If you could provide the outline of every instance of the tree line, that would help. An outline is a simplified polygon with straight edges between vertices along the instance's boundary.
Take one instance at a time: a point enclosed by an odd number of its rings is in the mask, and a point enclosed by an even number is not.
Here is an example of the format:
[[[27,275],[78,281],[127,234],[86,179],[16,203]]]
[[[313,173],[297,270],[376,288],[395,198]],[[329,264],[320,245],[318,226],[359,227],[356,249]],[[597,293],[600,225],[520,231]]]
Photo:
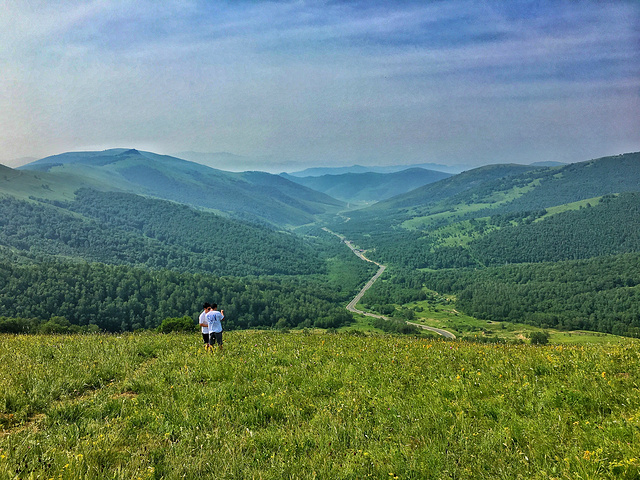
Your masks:
[[[72,202],[57,202],[53,205],[18,200],[10,197],[0,199],[0,244],[33,254],[52,255],[79,258],[84,260],[157,269],[171,269],[184,272],[202,272],[236,276],[257,275],[302,275],[326,273],[325,264],[315,251],[299,237],[288,233],[274,231],[270,228],[227,219],[208,212],[198,211],[190,207],[162,200],[149,199],[133,194],[94,191],[83,188]]]
[[[526,323],[544,328],[581,329],[636,337],[640,335],[640,253],[632,253],[613,256],[605,256],[582,260],[547,263],[510,265],[477,269],[455,269],[427,272],[423,272],[424,286],[442,293],[448,293],[457,295],[457,307],[469,315],[488,320]]]
[[[155,328],[166,318],[190,316],[195,320],[203,302],[216,302],[226,310],[226,329],[315,327],[336,328],[352,321],[352,316],[341,303],[350,293],[336,293],[328,282],[318,279],[301,277],[281,278],[233,277],[184,273],[167,270],[150,270],[121,265],[117,266],[98,263],[47,261],[39,263],[20,262],[5,258],[0,260],[0,317],[30,319],[46,322],[55,317],[65,319],[72,325],[87,328],[94,326],[104,331],[113,332]]]

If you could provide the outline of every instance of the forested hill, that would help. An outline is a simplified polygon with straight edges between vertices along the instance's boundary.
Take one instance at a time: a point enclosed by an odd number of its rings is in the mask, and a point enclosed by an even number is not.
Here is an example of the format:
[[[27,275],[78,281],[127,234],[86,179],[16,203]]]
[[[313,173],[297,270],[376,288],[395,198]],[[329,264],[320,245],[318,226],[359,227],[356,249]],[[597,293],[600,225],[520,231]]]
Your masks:
[[[63,326],[65,321],[77,326],[94,326],[107,331],[114,332],[157,327],[164,319],[196,315],[205,301],[215,301],[225,308],[225,329],[243,328],[300,327],[338,327],[350,321],[352,316],[335,300],[336,294],[331,284],[307,281],[303,278],[275,279],[262,279],[179,273],[168,270],[152,271],[138,268],[91,263],[48,261],[36,264],[15,262],[4,258],[0,249],[0,323],[0,332],[26,332],[44,320]]]
[[[103,190],[128,191],[215,210],[242,219],[269,223],[281,226],[296,226],[314,221],[316,215],[335,211],[343,207],[342,202],[298,184],[288,181],[277,175],[253,172],[237,173],[226,172],[176,158],[132,149],[115,149],[102,152],[72,152],[45,158],[27,165],[20,169],[50,173],[49,178],[61,179],[83,177],[87,184]],[[52,198],[36,184],[28,186],[34,190],[33,196]]]
[[[392,211],[396,209],[409,208],[432,204],[455,196],[459,194],[482,186],[492,181],[498,180],[502,182],[508,179],[539,168],[538,167],[510,164],[500,164],[480,167],[421,187],[379,203],[367,209],[361,210],[362,214],[378,215],[385,211]]]
[[[634,192],[640,191],[640,152],[602,158],[534,172],[513,179],[514,188],[518,185],[527,185],[522,194],[510,202],[506,202],[502,211],[526,211],[566,204],[613,193]]]
[[[411,168],[399,172],[385,173],[368,172],[358,173],[350,173],[316,176],[300,177],[284,174],[282,176],[294,182],[324,193],[340,200],[348,202],[375,202],[395,196],[451,176],[451,174],[419,168]]]
[[[405,268],[424,268],[439,269],[443,268],[478,267],[519,263],[553,262],[627,253],[640,251],[640,193],[625,193],[618,196],[609,195],[571,206],[569,210],[550,213],[544,210],[519,214],[503,214],[463,221],[428,231],[392,231],[377,236],[376,249],[372,256]]]
[[[502,216],[506,221],[506,226],[495,230],[470,242],[469,247],[472,256],[485,265],[498,265],[509,263],[553,262],[566,260],[583,259],[606,255],[614,255],[640,251],[640,192],[618,194],[617,196],[608,195],[587,202],[579,208],[550,215],[546,214],[534,221],[522,221],[523,217]],[[498,224],[501,216],[487,218],[488,223]]]
[[[300,238],[293,235],[195,210],[188,206],[126,193],[104,192],[84,189],[77,192],[76,200],[52,204],[21,200],[9,197],[0,200],[0,245],[37,255],[57,255],[89,261],[140,266],[157,269],[166,268],[179,271],[241,276],[282,274],[287,275],[315,274],[325,272],[325,267],[314,250]]]
[[[375,224],[375,231],[386,231],[398,227],[417,229],[439,227],[449,223],[502,213],[527,212],[565,204],[613,193],[638,191],[640,187],[640,153],[631,153],[557,167],[536,167],[516,165],[497,165],[482,167],[433,183],[363,209],[351,212],[349,224],[342,225],[346,233],[355,235],[364,234]]]

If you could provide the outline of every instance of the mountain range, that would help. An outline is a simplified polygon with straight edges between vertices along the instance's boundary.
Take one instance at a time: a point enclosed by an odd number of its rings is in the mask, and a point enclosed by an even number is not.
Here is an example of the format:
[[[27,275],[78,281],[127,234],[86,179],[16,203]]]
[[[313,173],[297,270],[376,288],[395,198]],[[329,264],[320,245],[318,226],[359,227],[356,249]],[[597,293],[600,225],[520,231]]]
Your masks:
[[[195,285],[202,299],[218,275],[245,279],[227,283],[229,298],[247,294],[251,305],[234,307],[242,320],[237,326],[312,325],[320,310],[335,312],[322,316],[321,325],[341,325],[349,321],[337,305],[364,283],[371,268],[344,250],[321,226],[349,238],[371,258],[390,267],[365,301],[384,305],[424,298],[423,286],[458,297],[461,306],[479,318],[604,331],[634,336],[640,327],[640,153],[631,153],[565,165],[488,165],[452,175],[418,168],[388,173],[371,172],[299,177],[258,172],[227,172],[177,158],[133,149],[116,149],[99,152],[74,152],[48,157],[16,169],[0,165],[0,255],[2,315],[43,315],[47,310],[85,325],[91,312],[82,295],[88,279],[77,279],[78,261],[115,267],[91,267],[93,273],[111,286],[100,292],[100,319],[112,329],[121,327],[109,322],[114,308],[128,318],[122,329],[153,325],[159,317],[147,318],[140,294],[131,311],[127,292],[116,295],[122,278],[161,278],[145,272],[164,271],[180,273],[183,284]],[[273,304],[253,294],[260,288],[287,292],[285,304]],[[168,290],[171,301],[154,296],[173,315],[191,308]],[[56,268],[65,274],[54,284],[39,276],[38,265],[46,265],[50,276]],[[257,283],[247,277],[295,278],[294,283]],[[32,302],[42,296],[58,298],[47,307]],[[173,274],[166,273],[161,280],[175,285]],[[296,291],[305,292],[296,305]]]
[[[450,177],[447,173],[419,168],[410,168],[402,171],[386,173],[369,172],[299,177],[282,173],[281,176],[291,181],[321,192],[345,202],[353,202],[374,203],[398,195],[405,193],[419,187]]]
[[[343,207],[343,203],[326,195],[289,181],[279,176],[261,172],[234,173],[210,168],[200,164],[168,156],[130,149],[114,149],[100,152],[75,152],[47,157],[19,168],[20,172],[34,172],[30,176],[20,179],[25,185],[16,188],[29,191],[31,196],[46,198],[54,197],[62,192],[68,196],[81,185],[94,187],[103,190],[121,191],[151,196],[212,210],[236,218],[272,224],[294,226],[312,222],[315,215],[334,212]],[[52,183],[61,188],[51,188]]]

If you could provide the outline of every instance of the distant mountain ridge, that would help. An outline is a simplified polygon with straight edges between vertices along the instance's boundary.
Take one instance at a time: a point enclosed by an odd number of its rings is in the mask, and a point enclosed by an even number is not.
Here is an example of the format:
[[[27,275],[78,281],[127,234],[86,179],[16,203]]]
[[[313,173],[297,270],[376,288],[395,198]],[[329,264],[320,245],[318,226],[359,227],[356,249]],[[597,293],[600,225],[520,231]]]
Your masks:
[[[423,163],[421,164],[398,165],[384,166],[366,166],[356,165],[340,167],[315,167],[309,168],[299,171],[290,172],[286,175],[297,177],[317,177],[327,175],[339,175],[351,173],[359,174],[366,173],[381,173],[383,174],[394,173],[414,168],[419,168],[427,170],[433,170],[450,174],[456,174],[461,172],[470,167],[459,165],[451,166],[433,163]]]
[[[419,168],[412,168],[391,173],[377,173],[373,172],[357,173],[347,173],[336,175],[297,177],[286,174],[280,174],[285,178],[336,198],[348,202],[377,202],[409,191],[451,176],[447,173]]]
[[[165,155],[131,149],[120,148],[97,152],[73,152],[47,157],[24,166],[18,170],[45,172],[56,178],[82,177],[91,184],[98,184],[102,190],[124,191],[147,195],[209,209],[247,220],[271,223],[282,226],[304,224],[314,221],[315,215],[327,213],[343,207],[342,202],[276,175],[260,172],[233,173],[215,169],[196,163]],[[39,192],[47,197],[47,192]]]

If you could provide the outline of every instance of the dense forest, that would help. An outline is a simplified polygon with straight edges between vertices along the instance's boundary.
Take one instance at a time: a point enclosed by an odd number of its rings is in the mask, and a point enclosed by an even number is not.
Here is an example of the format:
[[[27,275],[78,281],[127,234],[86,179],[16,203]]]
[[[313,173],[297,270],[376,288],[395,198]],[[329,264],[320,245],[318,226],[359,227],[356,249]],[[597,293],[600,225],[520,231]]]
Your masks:
[[[47,320],[56,317],[62,317],[73,325],[95,325],[102,330],[113,332],[157,327],[164,319],[188,315],[195,319],[205,301],[218,303],[226,310],[225,329],[248,328],[337,327],[349,322],[353,319],[342,303],[352,292],[337,293],[330,282],[301,277],[260,279],[181,273],[168,270],[152,270],[92,263],[72,263],[48,261],[37,263],[23,263],[5,259],[0,262],[0,317]],[[24,322],[27,328],[32,323]]]
[[[604,255],[613,255],[640,251],[640,193],[625,193],[618,195],[606,195],[582,208],[549,215],[545,210],[495,214],[489,217],[461,221],[447,228],[450,233],[444,235],[437,229],[427,232],[399,228],[376,231],[373,237],[359,237],[366,245],[375,242],[375,250],[370,254],[373,259],[400,267],[413,269],[424,268],[437,269],[450,268],[480,267],[513,263],[544,262],[588,258]]]
[[[432,305],[450,302],[440,294],[456,296],[455,307],[466,314],[485,320],[525,323],[544,328],[555,328],[563,330],[581,329],[636,337],[640,337],[640,252],[613,256],[602,256],[589,259],[546,263],[507,265],[495,267],[446,269],[427,271],[404,269],[393,269],[393,274],[376,283],[361,300],[364,306],[376,312],[410,320],[411,311],[397,306],[414,301],[426,301]]]
[[[79,258],[86,260],[159,269],[165,268],[187,272],[198,272],[237,276],[282,274],[287,275],[300,275],[325,273],[325,266],[314,250],[300,238],[292,234],[275,231],[268,227],[249,224],[194,209],[188,206],[126,193],[101,192],[85,189],[79,191],[74,202],[57,202],[53,205],[19,200],[9,197],[0,199],[0,244],[28,252]]]
[[[640,336],[640,253],[596,257],[591,259],[548,263],[512,265],[479,269],[458,269],[423,272],[425,286],[441,293],[457,294],[457,306],[467,314],[488,320],[523,322],[546,328],[581,329],[631,336]]]
[[[554,215],[539,221],[511,226],[494,231],[470,243],[471,256],[484,265],[498,265],[508,263],[543,262],[590,258],[596,256],[635,252],[640,252],[640,193],[627,193],[617,196],[609,195],[602,197],[598,203],[593,206],[589,204],[580,210],[568,211]]]

